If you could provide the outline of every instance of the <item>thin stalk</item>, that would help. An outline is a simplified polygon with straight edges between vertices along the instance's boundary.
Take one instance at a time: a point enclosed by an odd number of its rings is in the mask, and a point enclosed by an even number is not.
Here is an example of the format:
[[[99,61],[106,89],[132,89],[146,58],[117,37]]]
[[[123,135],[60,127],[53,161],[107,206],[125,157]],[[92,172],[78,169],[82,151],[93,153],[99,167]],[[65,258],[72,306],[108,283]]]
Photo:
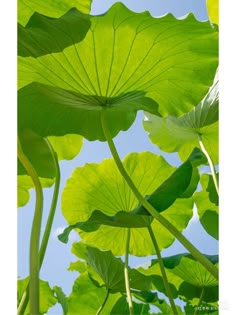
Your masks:
[[[112,139],[109,129],[106,122],[105,111],[104,109],[101,113],[101,122],[104,134],[115,162],[121,174],[142,206],[158,221],[171,233],[173,234],[192,255],[195,259],[201,263],[218,281],[218,271],[216,267],[203,255],[202,255],[200,251],[187,240],[184,235],[181,234],[175,226],[164,217],[145,199],[143,197],[140,193],[130,177],[126,171],[121,161],[115,146]]]
[[[108,289],[104,300],[102,304],[98,310],[96,314],[97,315],[99,315],[103,309],[108,299],[110,291],[108,290],[110,289]]]
[[[148,230],[152,241],[156,252],[160,268],[162,276],[165,289],[174,315],[178,315],[178,314],[174,301],[173,297],[168,281],[163,262],[158,244],[152,229],[151,226],[148,226]]]
[[[218,197],[219,195],[219,189],[217,177],[214,165],[209,154],[208,153],[204,145],[200,134],[199,136],[199,144],[202,151],[206,157],[211,170],[212,176],[216,191],[217,191]]]
[[[145,307],[145,303],[144,305],[143,303],[142,308],[140,312],[140,315],[143,315],[144,313]]]
[[[57,156],[48,140],[46,140],[50,149],[52,156],[55,168],[56,173],[55,176],[55,182],[53,196],[51,206],[48,217],[47,222],[39,252],[39,269],[41,268],[44,258],[46,251],[46,250],[48,243],[54,218],[58,199],[60,183],[60,170],[58,161]],[[17,314],[19,315],[23,315],[28,304],[29,296],[29,284],[28,284],[22,296],[22,298],[20,304],[19,303]]]
[[[200,297],[198,304],[198,305],[195,310],[194,315],[196,315],[199,308],[202,302],[205,291],[203,286]]]
[[[39,311],[39,300],[40,296],[39,291],[39,247],[41,226],[43,209],[43,196],[42,187],[37,174],[33,166],[24,153],[18,138],[18,157],[24,167],[31,178],[33,182],[35,187],[36,197],[35,211],[32,226],[31,232],[30,247],[30,277],[29,288],[30,310],[30,315],[36,315],[40,314]]]
[[[41,268],[44,258],[50,235],[53,222],[55,214],[58,198],[59,194],[60,182],[60,170],[57,155],[53,149],[49,141],[46,139],[48,145],[50,149],[54,164],[56,173],[55,174],[55,182],[53,196],[51,206],[48,217],[47,222],[44,233],[40,249],[40,268]]]
[[[134,315],[133,305],[132,302],[132,298],[130,290],[129,279],[128,271],[129,255],[130,236],[130,230],[128,227],[127,232],[127,238],[126,243],[125,258],[124,273],[125,281],[126,291],[128,302],[130,315]]]

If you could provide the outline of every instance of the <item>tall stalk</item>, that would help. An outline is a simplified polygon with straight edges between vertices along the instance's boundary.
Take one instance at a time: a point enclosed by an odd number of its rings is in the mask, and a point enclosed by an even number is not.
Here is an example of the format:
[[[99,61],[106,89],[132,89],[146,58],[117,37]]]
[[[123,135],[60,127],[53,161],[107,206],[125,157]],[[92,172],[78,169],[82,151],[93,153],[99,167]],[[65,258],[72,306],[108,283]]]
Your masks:
[[[121,161],[115,146],[112,139],[108,126],[107,126],[105,114],[106,110],[104,109],[101,113],[101,122],[104,134],[109,146],[111,152],[118,169],[132,191],[138,200],[147,211],[169,231],[169,232],[173,234],[192,255],[195,259],[201,263],[218,281],[218,271],[216,267],[194,246],[178,231],[175,226],[164,217],[145,199],[143,197],[140,193],[130,177],[126,171]]]
[[[46,141],[50,149],[55,169],[55,182],[54,189],[51,206],[48,217],[43,237],[41,244],[40,251],[40,269],[41,267],[43,262],[51,231],[52,226],[54,219],[57,203],[59,194],[60,182],[60,170],[57,155],[53,148],[52,147],[50,142],[46,139]]]
[[[29,291],[30,307],[30,314],[35,315],[39,315],[39,301],[40,297],[39,290],[39,247],[41,226],[43,209],[43,196],[42,187],[37,174],[33,166],[24,153],[18,138],[18,157],[28,174],[31,178],[33,182],[35,188],[36,196],[35,211],[32,226],[31,232],[30,247],[30,263],[29,261],[30,269]]]
[[[165,269],[160,251],[158,244],[152,229],[151,226],[148,226],[148,230],[154,246],[157,256],[161,272],[164,285],[172,310],[174,315],[178,315],[178,314],[174,301],[172,293],[170,288],[165,270]]]
[[[211,170],[212,176],[216,191],[217,191],[218,197],[219,195],[219,189],[217,177],[214,165],[209,154],[208,153],[203,143],[201,135],[199,135],[199,144],[202,151],[206,157]]]
[[[124,273],[125,281],[126,291],[128,302],[129,309],[130,315],[134,315],[133,305],[132,302],[132,298],[130,290],[129,279],[128,271],[129,261],[129,254],[130,236],[130,230],[128,227],[127,232],[126,246],[125,251],[125,258]]]
[[[42,266],[48,243],[55,214],[58,199],[60,184],[60,170],[57,155],[53,149],[50,142],[46,139],[46,141],[48,145],[51,152],[52,158],[54,163],[55,171],[55,181],[54,190],[53,194],[52,201],[45,229],[39,253],[39,271],[41,267]],[[20,302],[18,307],[17,314],[19,315],[23,315],[28,304],[29,298],[29,284],[28,284],[23,294]]]

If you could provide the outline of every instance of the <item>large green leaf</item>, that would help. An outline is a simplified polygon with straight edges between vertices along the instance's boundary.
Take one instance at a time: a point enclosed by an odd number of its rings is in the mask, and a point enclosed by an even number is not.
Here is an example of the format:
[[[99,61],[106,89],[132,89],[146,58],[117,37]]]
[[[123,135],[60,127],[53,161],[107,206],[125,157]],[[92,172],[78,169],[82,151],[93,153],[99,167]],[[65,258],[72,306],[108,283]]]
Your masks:
[[[196,189],[199,181],[199,175],[196,166],[200,165],[204,156],[198,149],[193,151],[188,160],[184,163],[169,177],[146,199],[155,207],[158,212],[162,212],[172,205],[178,197],[184,198],[191,197],[193,193]],[[98,210],[94,210],[88,220],[84,222],[80,222],[71,225],[66,228],[63,233],[57,237],[63,242],[67,244],[70,232],[74,229],[78,228],[86,232],[92,232],[97,230],[102,225],[117,227],[137,228],[148,227],[152,223],[152,218],[145,208],[139,206],[134,210],[129,212],[121,211],[117,212],[114,216],[108,216]]]
[[[119,211],[125,211],[129,212],[133,210],[138,206],[138,202],[136,198],[129,187],[126,182],[120,174],[114,161],[111,157],[98,164],[90,163],[75,169],[71,177],[68,179],[62,195],[62,211],[69,224],[74,224],[80,221],[84,221],[88,220],[94,210],[99,210],[108,215],[114,215]],[[141,153],[131,153],[123,160],[123,165],[142,195],[150,195],[174,172],[175,168],[167,163],[162,156],[149,152],[143,152]]]
[[[96,313],[102,304],[104,300],[106,295],[106,291],[105,287],[99,287],[95,286],[90,278],[86,272],[84,272],[76,279],[71,293],[68,298],[68,311],[67,315],[75,315],[96,314]],[[110,294],[105,306],[101,314],[104,315],[110,314],[110,312],[113,306],[120,297],[121,295],[118,293],[114,294]]]
[[[70,9],[74,7],[81,11],[81,12],[88,13],[90,12],[90,8],[92,0],[62,0],[64,1],[56,0],[49,0],[45,1],[35,0],[18,0],[18,20],[20,24],[25,25],[33,14],[34,12],[38,12],[44,15],[52,17],[59,17],[69,10]]]
[[[115,292],[126,292],[124,274],[124,262],[119,258],[114,257],[111,251],[101,251],[95,247],[86,246],[86,260],[90,267],[92,267],[99,275],[103,281],[107,289],[114,293]],[[143,290],[149,290],[151,283],[151,277],[148,277],[140,273],[134,269],[129,269],[129,273],[130,287],[134,289]]]
[[[160,147],[160,149],[166,152],[177,152],[183,161],[187,158],[194,147],[200,147],[199,142],[199,134],[210,156],[216,164],[218,161],[218,117],[219,89],[218,74],[217,72],[213,86],[209,90],[207,94],[201,102],[190,112],[178,118],[170,116],[163,118],[147,113],[145,114],[144,127],[149,133],[149,136],[152,142]]]
[[[116,228],[108,226],[102,226],[95,232],[87,233],[81,230],[80,235],[88,244],[97,246],[104,250],[112,249],[113,253],[118,256],[124,254],[125,250],[125,246],[124,242],[127,233],[125,228]],[[172,206],[162,213],[163,216],[173,224],[181,231],[186,227],[192,216],[193,203],[191,199],[178,199]],[[151,242],[147,228],[135,228],[131,230],[130,253],[137,256],[142,256],[155,254],[155,250]],[[159,247],[162,249],[168,247],[174,242],[174,236],[155,220],[154,220],[151,226],[158,241]]]
[[[194,200],[196,204],[200,221],[206,232],[216,239],[218,239],[219,235],[219,230],[218,199],[218,195],[215,189],[214,183],[211,175],[203,174],[200,180],[202,187],[202,191],[194,193]]]
[[[121,130],[127,130],[134,121],[137,110],[142,109],[155,114],[159,112],[164,115],[171,114],[180,115],[192,109],[202,98],[211,84],[217,64],[218,51],[217,46],[217,33],[208,22],[197,22],[192,14],[182,21],[170,15],[160,18],[152,18],[149,13],[134,13],[130,11],[121,3],[116,3],[106,14],[98,16],[90,16],[91,27],[83,41],[65,48],[62,52],[54,53],[36,58],[30,57],[19,57],[19,84],[22,89],[19,95],[19,128],[33,128],[38,133],[44,136],[51,135],[62,135],[66,133],[79,133],[91,140],[99,139],[105,140],[101,127],[100,119],[101,113],[105,108],[112,136],[116,135]],[[89,121],[89,132],[84,126]],[[60,47],[65,47],[64,38]]]
[[[69,224],[74,224],[88,220],[94,211],[98,209],[107,216],[116,216],[118,212],[123,211],[130,212],[138,207],[138,202],[127,184],[118,171],[113,159],[107,159],[99,164],[87,164],[76,169],[67,183],[62,195],[62,211]],[[161,156],[148,152],[141,153],[130,153],[124,160],[124,165],[128,173],[143,196],[150,195],[173,173],[175,168],[169,165]],[[123,255],[125,246],[123,241],[126,236],[126,230],[124,223],[117,222],[121,227],[114,227],[115,224],[110,224],[106,216],[106,223],[113,226],[101,226],[97,231],[88,233],[81,231],[80,235],[91,245],[99,246],[102,249],[107,250],[111,249],[115,255]],[[192,215],[192,199],[178,199],[171,207],[166,210],[164,215],[181,230],[185,227]],[[135,222],[136,228],[131,230],[131,239],[130,252],[136,255],[144,255],[154,253],[154,249],[150,241],[150,237],[146,228],[137,228],[137,222]],[[162,248],[170,245],[174,239],[170,233],[157,222],[153,221],[152,226],[158,235],[159,244]],[[89,230],[93,230],[95,221],[91,222],[93,227],[86,225]],[[100,224],[103,222],[96,222]]]
[[[56,304],[57,300],[52,289],[50,287],[48,282],[41,280],[40,281],[40,313],[42,314],[46,314],[51,307]],[[19,304],[27,286],[29,281],[29,278],[24,278],[26,279],[18,280],[17,286],[18,284],[17,298],[18,304]],[[29,304],[24,314],[29,315]]]

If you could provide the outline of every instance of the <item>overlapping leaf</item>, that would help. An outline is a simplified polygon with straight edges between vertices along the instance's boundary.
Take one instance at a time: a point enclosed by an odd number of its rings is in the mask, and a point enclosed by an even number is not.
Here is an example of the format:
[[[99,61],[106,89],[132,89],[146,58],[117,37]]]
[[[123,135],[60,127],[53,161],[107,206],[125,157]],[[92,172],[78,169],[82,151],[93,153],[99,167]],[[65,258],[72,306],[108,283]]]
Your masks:
[[[198,262],[193,259],[190,254],[179,254],[181,255],[176,255],[165,258],[163,260],[166,270],[168,281],[174,290],[172,290],[174,296],[181,296],[188,300],[191,300],[195,298],[200,298],[202,288],[204,287],[205,291],[203,301],[210,302],[217,301],[218,295],[218,283],[216,279]],[[162,288],[160,279],[161,275],[161,272],[159,264],[157,260],[153,260],[151,264],[148,269],[140,268],[138,270],[146,275],[152,275],[153,282],[159,291],[165,292]],[[218,260],[218,256],[215,255],[206,257],[214,264],[217,264]]]
[[[54,295],[53,291],[50,287],[47,281],[40,280],[40,313],[42,314],[46,314],[51,307],[56,304],[57,300],[55,296]],[[29,282],[29,278],[24,278],[26,279],[18,280],[18,292],[17,290],[18,297],[17,295],[18,304],[20,302],[24,292]],[[29,305],[26,309],[25,314],[28,315],[29,315]]]
[[[96,314],[96,313],[102,304],[104,300],[106,295],[106,291],[105,287],[99,287],[95,286],[86,271],[77,278],[73,286],[73,289],[71,293],[68,298],[68,311],[67,315],[73,315]],[[115,294],[110,294],[106,304],[101,314],[104,315],[109,314],[113,306],[116,302],[121,296],[118,292]]]
[[[193,193],[196,189],[199,181],[199,175],[196,167],[204,161],[204,155],[196,148],[185,163],[184,163],[177,169],[146,199],[155,207],[158,212],[161,212],[165,210],[173,204],[177,198],[184,198],[191,197]],[[129,212],[123,211],[119,211],[113,216],[109,216],[98,210],[94,210],[88,220],[82,222],[78,222],[67,227],[58,237],[62,242],[67,243],[69,238],[69,233],[74,229],[78,228],[86,232],[92,232],[97,230],[102,225],[117,227],[136,228],[149,227],[153,219],[143,206],[139,206],[134,210]]]
[[[108,290],[109,289],[111,293],[118,292],[126,292],[125,286],[124,271],[124,263],[120,258],[116,258],[110,251],[102,251],[94,247],[87,246],[84,244],[78,244],[74,243],[73,246],[72,252],[76,254],[80,258],[84,259],[93,270],[99,275]],[[134,289],[141,290],[149,290],[151,285],[151,277],[146,276],[139,272],[135,269],[129,269],[129,273],[130,287]],[[83,252],[81,255],[81,248]]]
[[[89,18],[89,16],[80,12],[75,9],[72,9],[59,19],[45,16],[35,12],[25,27],[19,24],[18,27],[18,55],[24,57],[37,57],[57,52],[61,52],[64,48],[81,41],[85,36],[91,24]]]
[[[20,24],[24,26],[28,22],[29,18],[33,15],[34,12],[38,12],[44,15],[52,17],[59,17],[65,13],[70,9],[74,7],[81,11],[81,12],[88,13],[90,12],[91,0],[62,0],[64,1],[56,0],[49,0],[45,1],[33,0],[18,0],[18,20]]]
[[[202,101],[190,112],[178,118],[171,116],[163,118],[147,113],[143,124],[146,131],[147,131],[152,142],[160,147],[160,149],[166,152],[177,152],[183,161],[187,158],[194,147],[199,147],[199,136],[201,136],[203,142],[212,160],[216,163],[218,162],[218,117],[219,89],[218,74],[217,72],[214,83]]]
[[[124,241],[126,237],[126,228],[127,224],[122,216],[118,218],[122,221],[117,222],[119,212],[124,211],[131,213],[137,208],[138,202],[127,184],[120,174],[112,158],[106,160],[99,164],[88,164],[75,170],[71,178],[68,180],[62,196],[62,211],[69,224],[73,225],[79,222],[78,227],[91,233],[80,232],[81,237],[91,245],[99,246],[102,250],[107,250],[111,249],[115,255],[122,255],[124,252]],[[150,195],[162,185],[168,178],[174,172],[175,168],[169,165],[162,157],[149,152],[132,153],[124,159],[124,165],[128,173],[143,196]],[[144,255],[154,253],[154,249],[151,243],[149,234],[145,227],[149,224],[140,212],[137,216],[131,220],[136,228],[131,230],[131,235],[130,252],[136,255]],[[163,215],[171,221],[181,230],[185,227],[192,215],[192,208],[193,204],[191,199],[178,199],[174,202],[175,198],[179,197],[175,190],[169,189],[169,198],[175,203],[167,209]],[[151,224],[158,235],[159,244],[161,248],[168,246],[172,243],[174,239],[172,235],[156,221]],[[190,181],[192,172],[180,175],[188,177],[187,185]],[[141,214],[140,222],[135,222]],[[171,194],[175,196],[173,201]],[[166,195],[160,198],[166,199]]]
[[[91,27],[83,41],[74,44],[57,53],[52,53],[38,58],[24,57],[19,57],[19,83],[22,89],[19,94],[19,128],[32,128],[41,135],[62,135],[68,133],[79,133],[91,140],[99,139],[105,140],[101,127],[100,118],[101,112],[105,107],[107,114],[107,120],[113,137],[121,130],[127,130],[134,121],[137,110],[142,109],[155,114],[174,114],[179,115],[192,109],[201,99],[212,82],[217,63],[217,32],[207,23],[199,23],[191,14],[184,20],[178,20],[171,15],[160,18],[153,18],[147,13],[133,13],[120,3],[116,3],[105,15],[90,17]],[[57,44],[61,47],[65,47],[64,38],[61,42]],[[89,121],[90,129],[86,130],[84,126]],[[67,27],[63,30],[67,33]]]
[[[214,183],[211,175],[203,174],[200,180],[202,187],[202,191],[194,193],[194,200],[196,204],[200,221],[203,226],[207,232],[209,234],[217,240],[219,235],[219,230],[218,199],[218,195],[215,189]]]

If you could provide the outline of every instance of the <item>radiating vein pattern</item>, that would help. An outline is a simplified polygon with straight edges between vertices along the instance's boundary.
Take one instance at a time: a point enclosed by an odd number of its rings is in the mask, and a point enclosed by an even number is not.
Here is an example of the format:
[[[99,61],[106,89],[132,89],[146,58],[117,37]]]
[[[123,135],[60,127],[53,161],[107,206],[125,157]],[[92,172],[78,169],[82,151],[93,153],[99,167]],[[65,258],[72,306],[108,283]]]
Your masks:
[[[178,115],[191,109],[194,103],[203,97],[212,82],[213,77],[217,64],[217,33],[208,22],[198,22],[191,14],[184,20],[179,20],[170,15],[160,18],[153,18],[146,12],[137,14],[130,11],[120,3],[116,3],[104,16],[90,16],[91,26],[84,39],[65,48],[60,52],[54,52],[37,58],[31,57],[19,57],[19,85],[22,87],[32,82],[37,82],[89,95],[95,95],[107,97],[112,97],[135,91],[143,91],[149,97],[161,105],[160,110],[162,114],[170,113]],[[181,105],[177,103],[176,99],[181,99]],[[58,47],[63,46],[62,42],[57,44]]]

